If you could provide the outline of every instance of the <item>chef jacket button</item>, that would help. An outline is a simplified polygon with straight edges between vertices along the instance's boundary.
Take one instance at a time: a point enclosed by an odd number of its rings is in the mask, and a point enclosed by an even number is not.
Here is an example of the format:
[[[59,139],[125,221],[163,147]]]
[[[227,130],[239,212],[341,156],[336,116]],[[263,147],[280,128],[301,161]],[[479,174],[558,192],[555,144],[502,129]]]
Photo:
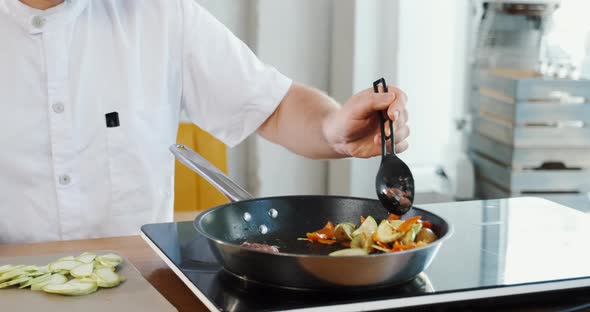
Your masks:
[[[62,103],[59,102],[52,105],[52,108],[54,112],[59,114],[60,113],[64,112],[65,107],[63,103]]]
[[[34,16],[31,21],[32,26],[36,28],[42,28],[45,24],[45,20],[43,17],[39,16]]]
[[[59,178],[59,183],[64,186],[67,185],[71,183],[71,177],[68,175],[61,175]]]

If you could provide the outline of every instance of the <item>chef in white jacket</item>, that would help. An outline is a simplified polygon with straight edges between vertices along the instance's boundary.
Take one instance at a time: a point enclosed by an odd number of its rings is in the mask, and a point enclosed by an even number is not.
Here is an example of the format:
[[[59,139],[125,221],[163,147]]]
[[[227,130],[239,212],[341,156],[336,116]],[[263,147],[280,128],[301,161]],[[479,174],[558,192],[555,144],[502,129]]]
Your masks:
[[[0,0],[0,196],[0,243],[64,240],[136,234],[142,224],[172,221],[174,158],[167,148],[175,142],[180,112],[184,109],[193,122],[231,147],[254,132],[301,155],[311,158],[371,157],[380,154],[378,123],[375,111],[384,110],[396,121],[398,153],[406,149],[408,132],[404,93],[392,86],[389,93],[374,94],[370,89],[353,96],[343,107],[321,92],[294,82],[261,61],[225,27],[192,0],[120,1],[116,0]]]

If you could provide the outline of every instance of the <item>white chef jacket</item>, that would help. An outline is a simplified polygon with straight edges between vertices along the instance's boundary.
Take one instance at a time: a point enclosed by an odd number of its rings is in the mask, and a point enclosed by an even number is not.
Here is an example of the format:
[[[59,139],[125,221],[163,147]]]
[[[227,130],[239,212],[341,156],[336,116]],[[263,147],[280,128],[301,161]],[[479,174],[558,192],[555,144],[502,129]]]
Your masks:
[[[118,0],[71,0],[46,11],[33,9],[16,0],[0,0],[0,159],[0,243],[61,240],[137,234],[143,224],[173,220],[173,189],[174,159],[167,147],[175,142],[180,112],[183,107],[192,121],[231,147],[254,132],[271,115],[290,87],[291,81],[275,69],[260,62],[247,47],[206,11],[191,0],[122,1]],[[108,113],[118,113],[118,126],[115,118],[106,119]]]

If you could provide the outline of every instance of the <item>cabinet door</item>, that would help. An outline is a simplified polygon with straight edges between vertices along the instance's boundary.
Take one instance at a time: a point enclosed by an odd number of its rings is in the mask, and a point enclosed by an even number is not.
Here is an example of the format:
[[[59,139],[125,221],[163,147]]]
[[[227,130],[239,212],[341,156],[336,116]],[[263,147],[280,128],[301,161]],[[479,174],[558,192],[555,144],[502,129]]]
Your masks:
[[[199,175],[177,161],[176,160],[175,171],[175,213],[180,214],[202,211],[227,202],[229,201],[218,191]],[[225,145],[206,132],[191,123],[180,123],[177,142],[188,146],[208,160],[214,165],[227,174],[227,149]]]

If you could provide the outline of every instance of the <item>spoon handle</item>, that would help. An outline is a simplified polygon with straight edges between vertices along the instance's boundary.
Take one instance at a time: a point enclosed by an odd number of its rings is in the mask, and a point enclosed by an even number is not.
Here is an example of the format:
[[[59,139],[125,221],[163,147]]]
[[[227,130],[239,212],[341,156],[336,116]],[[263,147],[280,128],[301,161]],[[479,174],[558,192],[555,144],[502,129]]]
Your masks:
[[[381,137],[382,153],[382,157],[390,155],[395,155],[395,148],[394,129],[392,120],[388,117],[387,110],[378,112],[380,123]],[[385,79],[381,78],[373,83],[374,92],[379,94],[379,85],[382,84],[382,88],[385,93],[389,92],[387,86]],[[391,140],[391,151],[387,152],[387,140]],[[389,131],[390,129],[389,135],[386,135],[385,129],[387,122],[389,125]]]

